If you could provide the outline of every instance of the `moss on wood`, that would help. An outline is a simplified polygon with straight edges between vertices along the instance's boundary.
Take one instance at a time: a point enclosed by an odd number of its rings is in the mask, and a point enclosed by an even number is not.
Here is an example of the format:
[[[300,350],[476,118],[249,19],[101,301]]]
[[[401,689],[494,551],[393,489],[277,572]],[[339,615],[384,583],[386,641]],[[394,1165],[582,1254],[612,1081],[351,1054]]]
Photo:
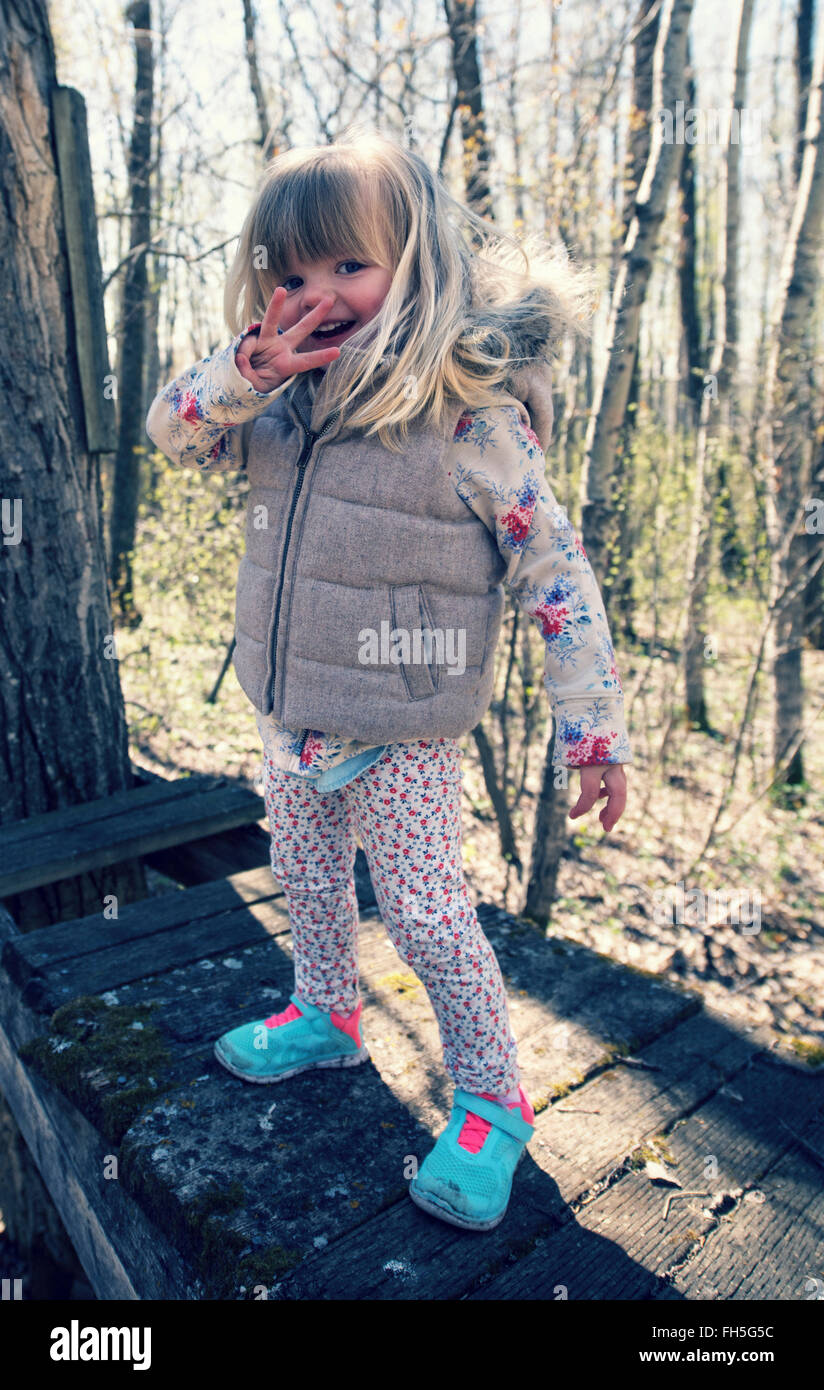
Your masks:
[[[242,1184],[236,1178],[222,1191],[215,1182],[185,1207],[184,1217],[194,1261],[208,1298],[227,1299],[236,1297],[243,1292],[250,1294],[254,1286],[270,1286],[304,1258],[300,1249],[287,1249],[276,1243],[250,1251],[247,1240],[242,1234],[219,1219],[242,1208],[245,1196]]]
[[[660,1163],[662,1159],[671,1166],[677,1166],[678,1161],[671,1152],[666,1136],[661,1133],[652,1137],[648,1142],[644,1142],[631,1152],[629,1159],[629,1168],[636,1170],[643,1169],[647,1162]]]
[[[145,1105],[157,1103],[171,1059],[163,1034],[149,1020],[156,1004],[108,1006],[99,996],[81,996],[58,1008],[50,1019],[48,1033],[27,1042],[20,1049],[21,1060],[35,1069],[77,1106],[111,1144],[117,1144]]]
[[[790,1045],[795,1053],[811,1067],[816,1068],[824,1064],[824,1046],[818,1043],[813,1043],[794,1036],[790,1041]]]

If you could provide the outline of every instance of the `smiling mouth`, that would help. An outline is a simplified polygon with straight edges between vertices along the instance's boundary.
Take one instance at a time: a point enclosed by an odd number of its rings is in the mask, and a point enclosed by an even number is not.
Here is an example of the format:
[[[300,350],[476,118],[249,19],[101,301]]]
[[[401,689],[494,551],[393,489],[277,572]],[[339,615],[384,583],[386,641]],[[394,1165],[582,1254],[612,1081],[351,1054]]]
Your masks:
[[[330,328],[318,328],[310,336],[317,340],[327,342],[333,342],[347,333],[355,326],[356,320],[351,320],[338,323]]]

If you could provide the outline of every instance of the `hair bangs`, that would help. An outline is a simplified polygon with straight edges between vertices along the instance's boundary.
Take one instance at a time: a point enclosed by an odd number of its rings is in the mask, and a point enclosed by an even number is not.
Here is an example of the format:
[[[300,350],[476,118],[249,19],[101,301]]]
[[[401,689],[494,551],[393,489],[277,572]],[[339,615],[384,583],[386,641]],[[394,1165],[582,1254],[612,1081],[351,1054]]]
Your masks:
[[[266,250],[267,280],[279,285],[289,274],[292,258],[308,264],[339,255],[354,256],[367,262],[388,258],[387,229],[380,213],[377,190],[361,169],[345,159],[329,157],[331,151],[324,151],[325,157],[288,168],[274,177],[261,201],[253,232],[255,243]]]

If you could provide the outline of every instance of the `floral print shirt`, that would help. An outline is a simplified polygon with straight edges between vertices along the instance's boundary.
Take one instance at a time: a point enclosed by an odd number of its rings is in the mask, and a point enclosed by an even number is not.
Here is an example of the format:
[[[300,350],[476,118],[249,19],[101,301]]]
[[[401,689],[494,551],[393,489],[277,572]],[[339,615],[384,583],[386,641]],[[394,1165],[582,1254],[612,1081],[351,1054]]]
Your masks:
[[[633,761],[624,718],[623,693],[600,591],[583,546],[545,479],[546,459],[523,404],[504,404],[464,411],[444,463],[458,494],[493,535],[507,566],[504,580],[523,610],[537,623],[545,644],[543,683],[557,726],[553,762],[569,767]],[[249,436],[256,417],[297,380],[294,375],[270,393],[260,393],[239,373],[234,356],[247,328],[226,347],[196,363],[162,388],[150,407],[145,427],[152,441],[173,462],[208,472],[245,469]],[[266,754],[276,767],[314,780],[323,775],[325,785],[342,785],[342,765],[351,758],[356,771],[379,757],[383,749],[321,731],[290,730],[256,710],[256,718]]]

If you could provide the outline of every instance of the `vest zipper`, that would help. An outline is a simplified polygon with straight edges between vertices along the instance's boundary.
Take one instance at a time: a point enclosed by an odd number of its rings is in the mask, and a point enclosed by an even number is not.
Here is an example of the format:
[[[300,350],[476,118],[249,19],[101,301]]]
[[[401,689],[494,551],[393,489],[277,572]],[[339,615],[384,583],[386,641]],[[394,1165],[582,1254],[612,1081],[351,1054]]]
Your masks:
[[[298,499],[304,480],[305,470],[316,442],[329,431],[340,412],[338,409],[331,415],[320,431],[314,432],[301,423],[305,436],[304,442],[297,460],[298,478],[293,491],[285,538],[283,555],[278,586],[278,594],[272,643],[272,669],[271,694],[274,708],[275,690],[277,641],[284,578],[293,521]],[[302,749],[309,731],[306,729],[301,749]],[[300,413],[295,405],[296,413]]]

